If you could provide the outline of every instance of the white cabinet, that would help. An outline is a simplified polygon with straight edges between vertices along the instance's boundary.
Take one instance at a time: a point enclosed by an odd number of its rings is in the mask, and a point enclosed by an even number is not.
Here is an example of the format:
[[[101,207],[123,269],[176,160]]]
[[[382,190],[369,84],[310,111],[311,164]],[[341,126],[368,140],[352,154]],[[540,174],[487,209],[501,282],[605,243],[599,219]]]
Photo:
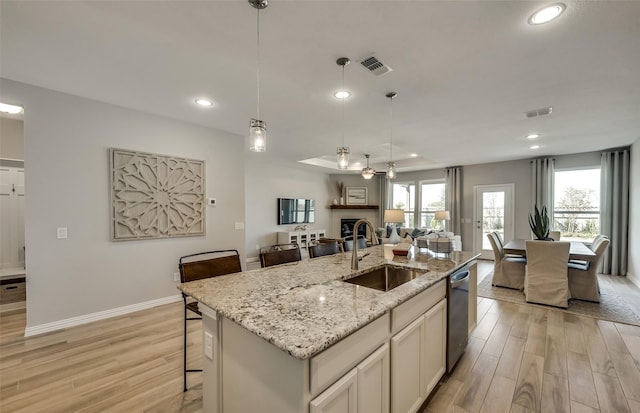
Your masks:
[[[389,413],[389,345],[386,343],[349,372],[310,402],[310,413]]]
[[[424,347],[424,374],[425,380],[424,397],[427,397],[442,377],[446,370],[446,337],[447,319],[446,312],[446,299],[441,301],[428,311],[424,316],[425,332]]]
[[[357,366],[357,389],[358,413],[389,413],[390,365],[389,345],[386,343],[361,363]]]
[[[401,330],[391,338],[391,411],[395,413],[416,412],[443,375],[446,369],[446,299],[443,298],[427,311]],[[406,305],[405,310],[410,307]]]
[[[391,338],[391,377],[392,381],[391,390],[392,413],[404,412],[415,412],[422,402],[424,395],[423,390],[425,381],[424,368],[424,353],[425,325],[424,318],[420,317]]]
[[[357,369],[353,369],[313,400],[310,403],[310,413],[357,413]]]
[[[278,244],[298,244],[302,250],[308,247],[311,243],[321,238],[326,236],[326,230],[322,229],[316,230],[294,231],[282,231],[277,233]]]

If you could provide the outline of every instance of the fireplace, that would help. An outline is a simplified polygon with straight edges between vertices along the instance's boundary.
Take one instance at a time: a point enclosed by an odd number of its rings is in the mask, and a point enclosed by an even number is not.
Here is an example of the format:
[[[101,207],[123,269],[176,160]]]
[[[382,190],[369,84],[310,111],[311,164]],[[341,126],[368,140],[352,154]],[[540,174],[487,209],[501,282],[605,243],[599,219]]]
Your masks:
[[[340,233],[342,238],[353,235],[353,229],[354,225],[360,218],[351,219],[349,218],[342,218],[341,221],[341,226]],[[358,235],[362,235],[366,237],[367,226],[365,224],[361,224],[358,229]]]

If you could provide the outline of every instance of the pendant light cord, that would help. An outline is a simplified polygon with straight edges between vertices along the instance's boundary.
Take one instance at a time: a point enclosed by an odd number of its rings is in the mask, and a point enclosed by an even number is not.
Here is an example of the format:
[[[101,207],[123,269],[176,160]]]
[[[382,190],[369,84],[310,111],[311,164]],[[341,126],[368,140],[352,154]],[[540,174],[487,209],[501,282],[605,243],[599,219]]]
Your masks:
[[[259,13],[260,15],[260,10],[258,7],[257,12],[257,73],[256,77],[257,81],[257,109],[256,111],[257,115],[257,119],[260,120],[260,62],[260,20]]]
[[[391,120],[390,131],[390,162],[393,162],[392,150],[393,138],[393,97],[390,97],[390,116]]]
[[[341,100],[342,121],[342,146],[344,149],[344,133],[345,125],[344,102],[346,98],[344,96]],[[345,84],[344,80],[345,76],[345,68],[346,64],[345,64],[343,65],[342,66],[342,91],[344,94],[345,90],[344,85]]]

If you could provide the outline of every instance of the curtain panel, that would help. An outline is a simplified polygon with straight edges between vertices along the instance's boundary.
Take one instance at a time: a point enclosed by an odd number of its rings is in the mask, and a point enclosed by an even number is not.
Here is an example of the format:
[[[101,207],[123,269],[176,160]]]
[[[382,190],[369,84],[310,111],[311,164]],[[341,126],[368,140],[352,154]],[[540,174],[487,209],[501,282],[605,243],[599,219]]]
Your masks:
[[[617,151],[603,152],[601,156],[600,230],[602,234],[608,236],[610,240],[610,248],[604,253],[601,270],[603,274],[626,275],[627,271],[628,255],[629,194],[630,166],[630,150],[626,149]]]
[[[531,212],[533,213],[535,205],[540,209],[546,206],[551,225],[550,229],[554,229],[553,203],[554,191],[554,184],[555,162],[555,158],[539,158],[531,161],[532,167],[532,199]]]
[[[458,166],[446,168],[445,173],[446,192],[445,195],[446,208],[450,214],[450,225],[448,229],[455,234],[460,235],[461,233],[461,222],[462,200],[462,168]]]

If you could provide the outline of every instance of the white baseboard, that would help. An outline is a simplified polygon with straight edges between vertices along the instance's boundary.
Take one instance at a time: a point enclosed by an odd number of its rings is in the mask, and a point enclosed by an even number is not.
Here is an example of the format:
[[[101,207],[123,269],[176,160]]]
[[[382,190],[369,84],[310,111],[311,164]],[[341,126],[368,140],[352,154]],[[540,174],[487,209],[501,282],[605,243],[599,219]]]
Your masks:
[[[640,278],[637,276],[635,276],[628,272],[626,276],[627,276],[628,280],[632,282],[633,284],[639,288],[640,288]]]
[[[71,327],[130,313],[154,307],[179,301],[182,299],[180,294],[170,296],[112,309],[70,318],[25,328],[25,337],[33,336]]]

